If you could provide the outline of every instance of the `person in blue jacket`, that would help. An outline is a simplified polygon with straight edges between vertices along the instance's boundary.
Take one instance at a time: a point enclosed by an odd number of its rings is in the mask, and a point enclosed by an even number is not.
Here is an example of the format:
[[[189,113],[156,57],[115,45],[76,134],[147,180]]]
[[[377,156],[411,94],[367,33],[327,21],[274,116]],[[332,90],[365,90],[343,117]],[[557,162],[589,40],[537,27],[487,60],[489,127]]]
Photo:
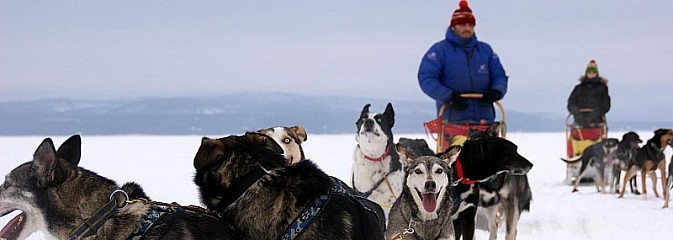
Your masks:
[[[438,111],[443,104],[449,104],[443,115],[445,121],[452,123],[493,123],[495,116],[495,110],[492,103],[499,100],[505,96],[507,89],[508,77],[497,55],[488,44],[477,40],[474,30],[476,22],[471,10],[468,6],[467,1],[463,0],[459,4],[460,8],[454,11],[449,28],[446,33],[445,39],[434,44],[424,56],[421,62],[418,75],[419,84],[424,93],[435,100]],[[483,98],[469,98],[461,97],[461,93],[483,93]]]

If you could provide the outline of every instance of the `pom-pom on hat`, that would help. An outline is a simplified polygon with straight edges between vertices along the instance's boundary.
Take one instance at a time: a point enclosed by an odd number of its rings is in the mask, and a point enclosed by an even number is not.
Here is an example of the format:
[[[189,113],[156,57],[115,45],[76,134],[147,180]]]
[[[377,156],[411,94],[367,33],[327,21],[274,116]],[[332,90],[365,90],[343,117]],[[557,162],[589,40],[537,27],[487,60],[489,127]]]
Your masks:
[[[586,70],[585,69],[585,74],[588,74],[589,72],[593,72],[597,74],[597,76],[599,72],[598,71],[597,65],[595,61],[595,60],[592,59],[588,64]]]
[[[471,9],[469,8],[468,3],[466,0],[461,0],[459,3],[459,9],[456,9],[453,14],[452,17],[450,25],[452,27],[456,25],[461,24],[471,23],[472,25],[476,25],[476,21],[474,17]]]

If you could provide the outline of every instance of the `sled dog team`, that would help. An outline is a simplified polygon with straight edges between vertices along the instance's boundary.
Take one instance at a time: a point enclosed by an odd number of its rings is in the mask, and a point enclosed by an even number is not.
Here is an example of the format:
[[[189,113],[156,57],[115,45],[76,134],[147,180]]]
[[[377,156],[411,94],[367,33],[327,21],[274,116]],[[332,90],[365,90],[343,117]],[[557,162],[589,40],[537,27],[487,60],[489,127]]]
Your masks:
[[[659,170],[664,200],[663,208],[667,208],[670,196],[670,191],[673,186],[673,158],[669,164],[667,172],[664,152],[667,146],[673,147],[673,129],[662,129],[654,130],[654,135],[641,148],[642,139],[634,132],[628,132],[623,135],[621,140],[613,138],[608,138],[587,147],[581,156],[573,160],[563,159],[566,163],[580,163],[581,165],[578,177],[575,180],[572,192],[576,192],[583,173],[589,167],[596,169],[596,175],[594,181],[598,192],[606,192],[606,183],[610,188],[609,192],[619,193],[619,199],[624,196],[627,182],[631,183],[631,193],[640,194],[633,186],[637,187],[636,174],[640,173],[642,188],[642,194],[647,197],[646,176],[650,177],[654,194],[657,198],[661,197],[657,189],[657,175],[655,171]],[[619,180],[622,170],[625,173],[620,191],[619,189]]]
[[[383,113],[370,112],[367,103],[356,123],[356,140],[351,179],[344,181],[328,175],[305,156],[301,145],[308,139],[304,127],[276,127],[214,139],[203,137],[193,160],[195,175],[193,181],[197,186],[203,207],[156,201],[146,194],[140,186],[133,182],[121,184],[79,166],[81,151],[80,135],[71,136],[57,148],[49,137],[37,146],[31,161],[21,164],[10,172],[0,188],[0,217],[20,211],[0,232],[0,239],[25,239],[34,232],[41,231],[49,239],[461,239],[473,239],[477,207],[484,207],[489,223],[490,239],[495,239],[498,221],[497,213],[501,213],[507,226],[507,239],[515,239],[517,222],[522,211],[528,211],[531,195],[526,173],[534,166],[517,152],[517,146],[505,139],[493,137],[469,140],[462,146],[453,146],[441,153],[434,153],[423,140],[401,139],[399,144],[393,142],[394,110],[390,103]]]

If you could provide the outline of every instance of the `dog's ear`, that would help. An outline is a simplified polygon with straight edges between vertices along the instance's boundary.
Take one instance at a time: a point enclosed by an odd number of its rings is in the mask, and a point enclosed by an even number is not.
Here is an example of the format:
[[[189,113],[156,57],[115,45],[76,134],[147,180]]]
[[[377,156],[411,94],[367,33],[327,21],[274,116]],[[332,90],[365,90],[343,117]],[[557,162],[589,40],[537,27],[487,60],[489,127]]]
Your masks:
[[[205,168],[222,157],[224,154],[224,143],[217,139],[210,139],[206,137],[203,137],[199,148],[194,159],[194,166],[196,170],[201,170]]]
[[[247,139],[250,142],[259,146],[265,147],[279,154],[284,154],[284,151],[280,145],[272,138],[266,135],[252,132],[247,132],[243,137]]]
[[[74,135],[69,138],[60,146],[56,152],[56,156],[58,159],[62,159],[66,161],[71,163],[73,166],[77,166],[80,161],[81,155],[81,139],[80,135]]]
[[[366,104],[363,108],[361,112],[361,116],[364,116],[369,113],[369,109],[371,105],[372,104]]]
[[[304,127],[300,125],[298,125],[290,128],[294,131],[298,138],[300,144],[306,141],[307,141],[307,133]]]
[[[395,119],[395,115],[392,103],[388,103],[384,112],[383,115],[388,117],[387,118],[388,122],[390,122],[390,126],[393,127],[394,125]]]
[[[267,128],[265,129],[261,129],[256,131],[256,132],[261,133],[266,135],[270,135],[270,133],[271,133],[275,130],[272,128]]]
[[[400,157],[404,158],[404,160],[407,164],[413,161],[413,160],[418,157],[410,151],[409,150],[407,147],[400,143],[398,143],[395,145],[397,151],[400,156]]]
[[[666,129],[661,128],[654,131],[655,136],[658,136],[663,135],[668,131],[670,130]]]
[[[459,155],[461,150],[461,146],[459,145],[452,145],[445,151],[439,154],[438,153],[438,157],[448,164],[447,165],[451,166],[453,162],[455,162]]]
[[[43,187],[49,186],[55,179],[57,162],[56,151],[54,147],[53,142],[50,138],[45,138],[42,142],[38,147],[35,152],[33,158],[31,169],[32,173],[36,178],[38,186]]]

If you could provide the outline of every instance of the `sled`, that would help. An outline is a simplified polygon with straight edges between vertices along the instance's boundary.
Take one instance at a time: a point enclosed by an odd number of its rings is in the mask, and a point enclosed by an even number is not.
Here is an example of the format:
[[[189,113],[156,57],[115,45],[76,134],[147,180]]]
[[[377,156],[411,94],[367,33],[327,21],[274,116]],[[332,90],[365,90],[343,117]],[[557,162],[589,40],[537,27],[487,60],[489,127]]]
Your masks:
[[[477,123],[469,121],[467,122],[448,122],[443,119],[443,114],[448,106],[447,104],[443,104],[438,112],[438,117],[428,122],[423,123],[427,135],[429,135],[436,143],[436,152],[438,153],[443,152],[452,145],[451,140],[452,138],[457,136],[467,138],[469,135],[470,130],[483,131],[492,131],[496,137],[505,138],[506,134],[505,111],[503,106],[499,101],[493,102],[499,107],[501,121],[496,121],[489,123],[483,120],[481,122]],[[482,98],[484,94],[478,93],[463,93],[460,97],[467,98]]]
[[[581,156],[586,148],[606,138],[608,129],[606,120],[604,115],[602,118],[602,122],[589,127],[578,127],[571,119],[572,114],[570,114],[566,117],[565,124],[566,148],[567,159],[575,159]],[[571,184],[579,174],[579,170],[581,166],[580,162],[573,164],[567,163],[566,172],[566,177],[565,182]],[[581,180],[593,181],[593,179],[596,175],[594,168],[587,168]]]

